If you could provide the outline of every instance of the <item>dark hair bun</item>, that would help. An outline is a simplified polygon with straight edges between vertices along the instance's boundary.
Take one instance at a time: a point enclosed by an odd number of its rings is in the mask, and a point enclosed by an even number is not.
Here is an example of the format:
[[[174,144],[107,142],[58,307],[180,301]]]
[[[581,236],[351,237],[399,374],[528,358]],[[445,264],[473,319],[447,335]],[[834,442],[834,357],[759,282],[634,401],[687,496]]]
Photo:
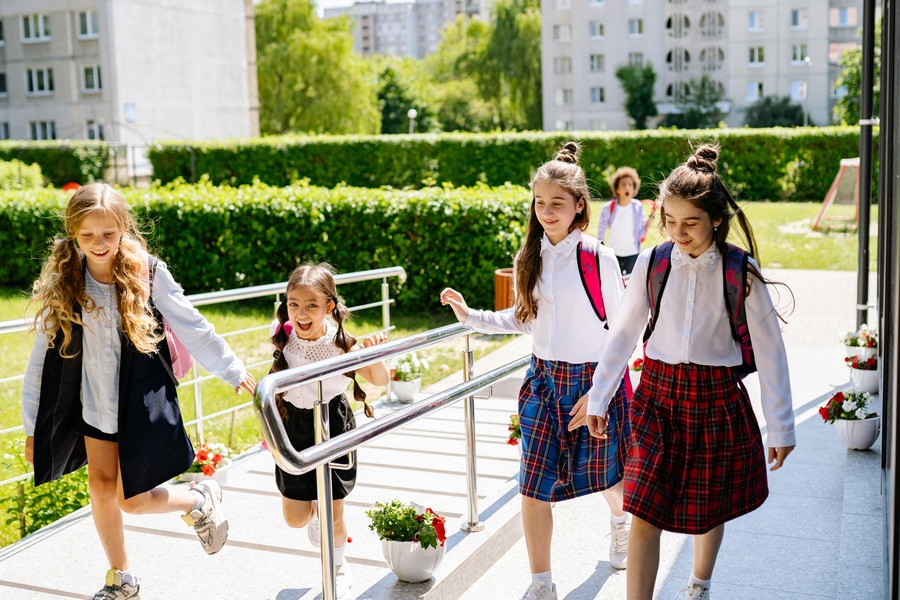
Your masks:
[[[718,145],[712,144],[703,144],[695,150],[693,155],[687,161],[687,166],[692,170],[709,173],[715,173],[717,168],[718,151],[719,149]]]
[[[560,151],[556,154],[555,160],[556,160],[572,164],[578,164],[578,153],[580,149],[579,145],[574,140],[566,143]]]

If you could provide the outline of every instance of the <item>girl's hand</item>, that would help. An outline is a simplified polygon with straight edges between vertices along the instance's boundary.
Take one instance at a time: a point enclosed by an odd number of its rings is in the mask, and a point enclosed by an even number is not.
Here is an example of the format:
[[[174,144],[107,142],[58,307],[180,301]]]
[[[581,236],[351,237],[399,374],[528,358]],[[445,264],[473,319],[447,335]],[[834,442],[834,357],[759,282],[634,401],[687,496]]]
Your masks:
[[[255,391],[256,386],[256,382],[252,375],[247,371],[239,386],[235,388],[236,394],[240,395],[244,389],[245,390],[252,395]]]
[[[25,445],[25,459],[30,465],[34,466],[34,436],[26,436]]]
[[[361,347],[366,348],[378,345],[388,341],[388,337],[385,333],[381,332],[377,332],[363,337],[360,341]]]
[[[785,447],[775,447],[777,448],[769,447],[768,450],[768,464],[776,463],[770,468],[770,471],[778,470],[783,464],[788,455],[793,451],[794,446],[789,446]]]
[[[440,293],[440,298],[442,305],[450,305],[456,317],[460,323],[465,323],[466,319],[468,318],[469,310],[462,295],[452,288],[446,288]]]
[[[587,415],[587,423],[590,434],[594,437],[600,439],[608,439],[607,428],[607,420],[603,417],[592,415]]]
[[[588,394],[586,394],[578,400],[569,414],[572,418],[568,427],[568,431],[572,431],[586,424],[586,415]]]

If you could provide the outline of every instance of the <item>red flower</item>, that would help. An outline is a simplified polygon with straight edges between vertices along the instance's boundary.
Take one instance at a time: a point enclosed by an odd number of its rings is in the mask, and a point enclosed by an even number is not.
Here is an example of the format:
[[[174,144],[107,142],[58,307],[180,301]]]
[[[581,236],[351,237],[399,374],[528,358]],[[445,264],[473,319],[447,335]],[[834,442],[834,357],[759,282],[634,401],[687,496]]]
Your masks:
[[[198,462],[202,462],[209,459],[209,451],[206,447],[202,446],[196,451],[196,456],[195,460]]]
[[[823,419],[826,423],[829,419],[829,411],[827,406],[822,406],[824,407],[820,407],[818,412]]]
[[[82,186],[76,182],[68,182],[61,187],[65,191],[73,191],[77,190]]]
[[[641,371],[643,367],[643,360],[642,358],[638,358],[633,361],[631,368],[634,371]]]
[[[507,444],[510,445],[518,445],[518,440],[511,438],[510,437],[507,441]]]
[[[209,477],[213,476],[216,470],[214,466],[209,464],[207,464],[202,466],[202,470],[203,474]]]
[[[443,546],[446,540],[445,525],[445,518],[436,514],[433,510],[429,508],[428,510],[434,516],[432,520],[432,524],[435,529],[436,534],[441,546]]]
[[[211,458],[213,465],[218,465],[223,458],[222,454],[217,453]]]

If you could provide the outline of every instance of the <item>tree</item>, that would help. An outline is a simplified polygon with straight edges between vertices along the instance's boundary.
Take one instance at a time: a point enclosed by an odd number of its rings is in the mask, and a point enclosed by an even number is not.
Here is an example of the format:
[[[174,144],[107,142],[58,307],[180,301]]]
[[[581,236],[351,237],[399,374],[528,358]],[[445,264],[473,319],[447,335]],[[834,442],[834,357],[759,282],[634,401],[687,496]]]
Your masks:
[[[615,75],[619,80],[626,95],[625,110],[632,121],[634,129],[647,129],[647,120],[658,114],[656,105],[653,98],[656,75],[650,63],[642,66],[634,65],[624,65],[616,68]]]
[[[792,104],[790,98],[786,96],[782,97],[767,96],[757,100],[754,104],[747,108],[744,123],[747,127],[771,127],[775,126],[790,127],[801,126],[804,122],[804,108],[798,104]]]
[[[665,126],[673,126],[686,129],[699,129],[716,127],[723,116],[716,105],[721,99],[721,93],[718,84],[707,75],[703,75],[700,80],[690,80],[686,85],[683,92],[676,101],[677,113],[666,115]]]
[[[393,67],[386,66],[379,77],[380,85],[378,92],[378,101],[381,112],[381,133],[390,134],[409,133],[409,122],[408,111],[412,108],[417,110],[416,127],[416,132],[425,132],[432,129],[433,121],[429,105],[425,100],[416,97],[410,86],[405,82]]]
[[[262,0],[255,9],[259,98],[260,102],[260,128],[263,133],[307,132],[322,133],[379,133],[380,117],[377,102],[375,80],[366,61],[353,52],[352,23],[346,18],[320,20],[316,15],[310,0]]]
[[[834,119],[837,123],[855,125],[859,123],[862,82],[862,49],[858,47],[843,52],[839,60],[841,71],[834,82],[837,88],[843,88],[843,93],[839,98],[833,110]],[[878,115],[880,111],[881,36],[882,24],[880,17],[876,23],[876,30],[874,36],[875,45],[873,59],[873,115]]]

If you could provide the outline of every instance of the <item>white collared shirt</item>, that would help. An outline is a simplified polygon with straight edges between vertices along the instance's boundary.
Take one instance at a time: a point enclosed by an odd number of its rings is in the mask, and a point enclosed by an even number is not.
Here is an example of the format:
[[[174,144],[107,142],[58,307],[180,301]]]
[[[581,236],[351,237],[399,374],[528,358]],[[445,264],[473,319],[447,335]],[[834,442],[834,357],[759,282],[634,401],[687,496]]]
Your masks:
[[[554,247],[544,233],[541,244],[542,272],[533,296],[538,300],[537,316],[527,323],[522,323],[514,317],[512,310],[501,311],[471,310],[464,325],[482,333],[532,333],[532,353],[540,359],[566,362],[572,364],[596,362],[609,332],[597,316],[582,283],[577,261],[577,247],[582,239],[595,244],[599,257],[602,294],[609,322],[613,323],[620,318],[619,307],[624,288],[617,260],[611,249],[596,243],[594,239],[576,229]]]
[[[725,302],[721,255],[714,244],[698,258],[692,258],[675,246],[671,254],[672,266],[656,317],[657,321],[645,350],[647,357],[671,364],[688,363],[715,366],[738,366],[742,361],[739,344],[733,339]],[[754,277],[750,293],[745,300],[747,319],[759,376],[762,406],[767,426],[769,447],[791,446],[795,444],[794,419],[787,359],[777,315],[767,288],[762,282]],[[637,261],[617,319],[612,322],[609,339],[600,358],[589,394],[588,414],[605,416],[608,405],[648,318],[650,306],[646,283],[648,266],[652,247],[642,252]]]

